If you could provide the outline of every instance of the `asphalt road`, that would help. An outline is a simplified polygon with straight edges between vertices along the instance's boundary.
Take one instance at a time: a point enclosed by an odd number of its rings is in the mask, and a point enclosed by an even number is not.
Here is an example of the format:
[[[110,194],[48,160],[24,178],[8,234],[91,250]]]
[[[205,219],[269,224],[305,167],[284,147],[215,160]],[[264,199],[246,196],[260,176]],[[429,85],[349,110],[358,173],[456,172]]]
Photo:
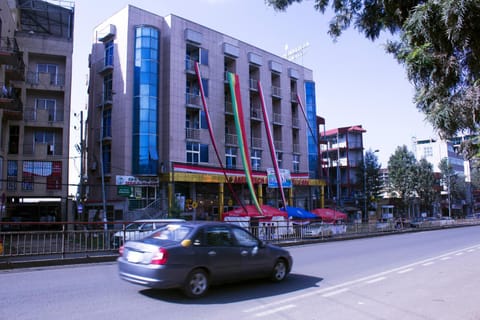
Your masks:
[[[210,320],[241,319],[355,319],[436,319],[459,320],[480,319],[479,289],[480,285],[480,226],[440,230],[290,247],[295,263],[292,273],[284,283],[276,284],[265,281],[255,281],[212,288],[208,296],[199,300],[189,300],[176,290],[155,291],[124,282],[117,277],[116,263],[104,263],[85,265],[6,270],[0,272],[0,319],[180,319],[191,320],[206,319]]]

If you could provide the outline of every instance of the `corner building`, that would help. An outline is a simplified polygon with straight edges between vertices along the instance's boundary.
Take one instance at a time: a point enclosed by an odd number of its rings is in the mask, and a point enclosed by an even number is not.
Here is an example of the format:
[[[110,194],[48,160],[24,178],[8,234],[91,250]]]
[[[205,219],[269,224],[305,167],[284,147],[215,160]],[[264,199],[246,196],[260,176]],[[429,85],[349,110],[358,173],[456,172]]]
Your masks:
[[[291,173],[291,188],[284,188],[290,206],[317,207],[323,194],[324,182],[318,178],[317,164],[318,154],[316,133],[308,128],[316,128],[315,93],[311,70],[234,38],[174,15],[162,17],[133,6],[128,6],[94,29],[94,41],[90,58],[89,104],[87,126],[88,153],[86,166],[88,178],[85,208],[91,214],[106,209],[108,220],[127,219],[165,215],[173,216],[180,212],[190,212],[197,218],[219,219],[223,211],[239,205],[237,199],[246,204],[251,203],[251,195],[247,187],[241,155],[243,151],[238,140],[227,73],[231,72],[238,75],[247,143],[256,195],[261,203],[278,206],[281,197],[278,188],[268,187],[267,168],[273,168],[257,81],[261,84],[279,167]],[[202,87],[210,121],[209,126],[201,95]],[[195,69],[198,62],[201,78],[199,82]]]
[[[68,221],[68,178],[71,80],[74,18],[74,3],[70,1],[2,0],[0,6],[0,114],[0,218],[8,218],[18,221]]]

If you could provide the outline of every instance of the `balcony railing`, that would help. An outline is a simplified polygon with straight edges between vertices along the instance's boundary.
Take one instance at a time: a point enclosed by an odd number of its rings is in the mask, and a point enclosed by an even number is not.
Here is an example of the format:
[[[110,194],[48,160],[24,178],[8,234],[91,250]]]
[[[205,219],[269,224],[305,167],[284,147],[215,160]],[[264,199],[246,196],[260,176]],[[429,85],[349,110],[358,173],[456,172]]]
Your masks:
[[[33,156],[37,157],[54,156],[59,156],[63,155],[63,147],[62,143],[28,143],[23,145],[23,155]]]
[[[273,113],[273,118],[272,120],[274,124],[282,124],[282,115],[279,113]]]
[[[281,87],[273,86],[271,88],[272,96],[275,97],[280,98],[281,96]]]
[[[257,84],[258,80],[253,78],[250,78],[249,81],[249,89],[254,91],[258,91],[258,86]]]
[[[200,139],[200,129],[196,128],[185,128],[186,138],[186,140],[192,140],[199,141]]]
[[[225,143],[226,145],[230,145],[237,146],[238,144],[238,138],[236,134],[225,134]]]
[[[46,88],[59,88],[63,89],[65,82],[65,75],[57,73],[42,73],[38,72],[28,71],[27,76],[26,83],[32,86],[40,86]]]
[[[252,148],[257,148],[261,149],[262,147],[262,140],[261,138],[253,137],[251,138]]]
[[[280,140],[276,140],[275,139],[274,144],[276,151],[283,151],[283,142]]]
[[[194,106],[199,108],[202,107],[202,104],[200,95],[196,94],[187,93],[185,94],[186,100],[186,105],[189,106]]]
[[[299,128],[299,119],[297,117],[293,117],[292,120],[292,127],[297,128]]]
[[[254,119],[261,120],[262,118],[262,112],[261,108],[256,106],[252,105],[250,110],[251,112],[251,118]]]
[[[38,109],[34,107],[28,107],[24,108],[24,120],[27,121],[35,121],[62,122],[64,121],[64,117],[63,110],[59,109],[58,109],[54,112],[49,112],[48,110],[44,109]]]

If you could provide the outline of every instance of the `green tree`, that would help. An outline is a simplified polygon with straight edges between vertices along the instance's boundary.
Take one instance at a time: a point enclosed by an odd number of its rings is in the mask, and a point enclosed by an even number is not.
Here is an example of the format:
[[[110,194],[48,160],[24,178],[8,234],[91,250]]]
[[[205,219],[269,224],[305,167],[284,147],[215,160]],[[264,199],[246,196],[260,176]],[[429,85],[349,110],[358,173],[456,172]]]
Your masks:
[[[357,181],[359,182],[357,185],[358,189],[363,190],[362,192],[364,201],[367,201],[363,204],[367,207],[367,210],[373,208],[373,203],[381,196],[382,190],[381,171],[381,166],[375,153],[375,151],[369,150],[365,152],[365,159],[364,163],[359,164],[359,169],[357,172]]]
[[[406,211],[411,198],[415,196],[416,186],[416,177],[417,171],[415,155],[407,149],[405,145],[398,147],[389,159],[388,163],[389,183],[389,188],[392,193],[396,194],[396,196],[402,200],[402,211]]]
[[[461,133],[478,134],[480,114],[480,36],[480,0],[385,0],[381,1],[369,0],[314,0],[314,8],[324,14],[331,6],[334,16],[330,23],[329,33],[334,39],[340,36],[342,32],[352,26],[365,35],[367,39],[376,40],[384,30],[396,36],[386,44],[387,52],[392,53],[399,63],[404,65],[409,79],[415,88],[415,101],[418,109],[424,113],[429,121],[442,137],[449,137]],[[267,4],[278,10],[286,10],[291,4],[303,2],[303,0],[265,0]],[[479,140],[477,139],[465,153],[471,155],[479,153]]]
[[[429,212],[432,210],[432,206],[436,199],[438,194],[435,189],[435,176],[433,170],[433,165],[425,159],[421,159],[417,164],[416,184],[416,188],[415,188],[417,195],[420,200],[421,208],[422,212]]]

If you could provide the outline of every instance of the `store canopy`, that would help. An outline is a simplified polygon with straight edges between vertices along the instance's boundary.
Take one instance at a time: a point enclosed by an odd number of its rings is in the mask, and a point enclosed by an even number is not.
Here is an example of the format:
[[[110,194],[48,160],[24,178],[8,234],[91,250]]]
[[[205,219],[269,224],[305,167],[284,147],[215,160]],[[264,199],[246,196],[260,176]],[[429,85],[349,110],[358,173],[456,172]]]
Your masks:
[[[236,209],[224,212],[223,217],[237,217],[276,217],[278,216],[287,218],[289,214],[279,209],[271,206],[265,205],[260,206],[262,210],[262,214],[259,213],[257,209],[254,205],[245,205],[245,211],[243,207],[236,208]]]
[[[286,211],[288,215],[288,217],[295,219],[318,219],[318,216],[313,213],[302,208],[286,206],[286,210],[285,208],[279,209],[285,212]]]
[[[313,209],[312,212],[313,213],[319,217],[325,222],[329,223],[334,222],[338,220],[347,220],[348,216],[345,213],[328,208],[316,208],[318,209]]]

